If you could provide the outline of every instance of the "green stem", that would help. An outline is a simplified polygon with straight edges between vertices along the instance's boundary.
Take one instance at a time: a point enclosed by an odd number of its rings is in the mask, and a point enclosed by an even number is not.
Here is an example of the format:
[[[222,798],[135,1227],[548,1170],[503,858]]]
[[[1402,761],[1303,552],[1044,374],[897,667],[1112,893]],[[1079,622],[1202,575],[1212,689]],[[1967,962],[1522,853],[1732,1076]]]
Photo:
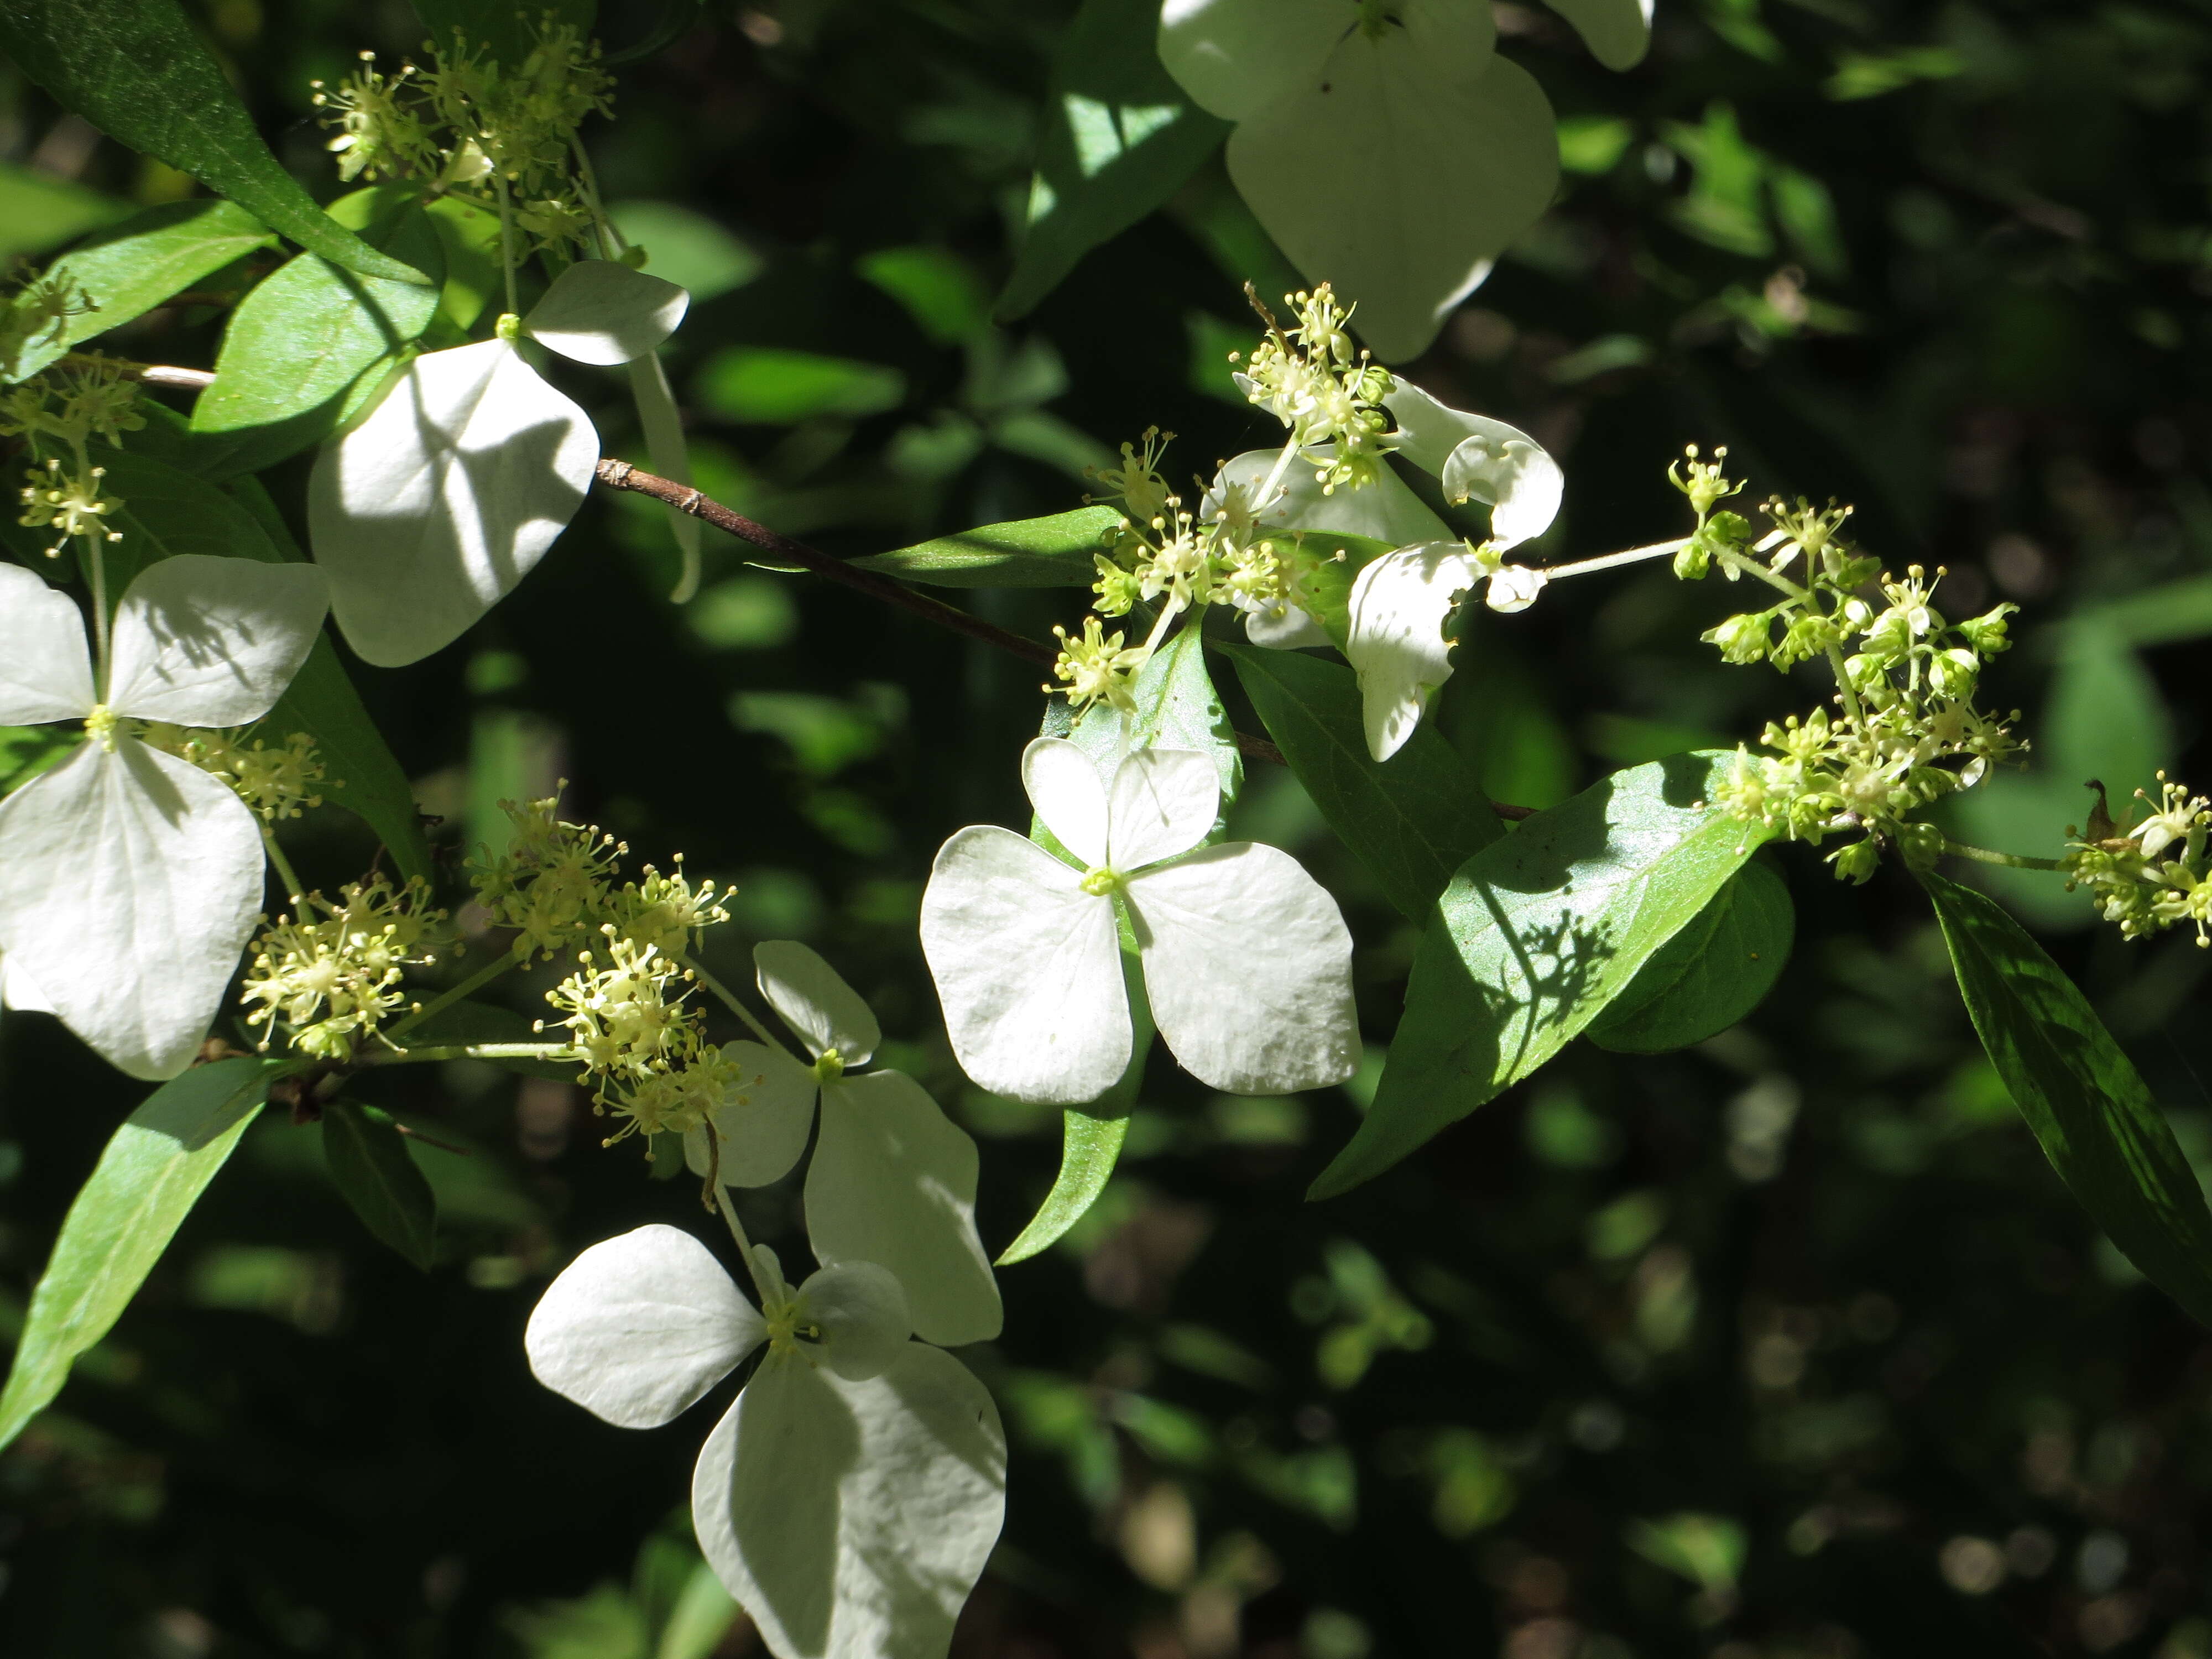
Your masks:
[[[268,858],[283,883],[288,897],[296,915],[304,900],[304,888],[296,873],[282,851],[270,828],[264,823],[260,828]]]
[[[512,951],[502,953],[500,957],[410,1013],[382,1034],[386,1042],[392,1042],[421,1022],[467,996],[504,973],[521,964],[520,959]]]
[[[604,209],[596,183],[595,173],[579,135],[570,133],[570,146],[585,203],[592,217],[605,258],[617,258],[627,245],[621,234]]]
[[[687,954],[679,954],[678,960],[697,976],[702,984],[744,1022],[765,1045],[788,1054],[788,1050],[726,986]]]
[[[2062,872],[2065,867],[2059,860],[2001,852],[1947,839],[1942,850],[1948,854],[1997,866],[2049,872]]]
[[[507,314],[519,315],[518,288],[516,276],[516,260],[514,254],[511,201],[505,177],[495,168],[493,172],[499,211],[501,254]]]
[[[582,1064],[572,1045],[564,1042],[434,1045],[399,1050],[382,1051],[361,1056],[351,1063],[359,1067],[410,1064],[465,1059],[488,1060],[525,1059],[576,1060]]]
[[[754,1255],[752,1247],[738,1219],[733,1198],[729,1188],[720,1182],[718,1168],[713,1188],[716,1200],[715,1206],[723,1216],[738,1250],[764,1313],[770,1299],[770,1291]]]

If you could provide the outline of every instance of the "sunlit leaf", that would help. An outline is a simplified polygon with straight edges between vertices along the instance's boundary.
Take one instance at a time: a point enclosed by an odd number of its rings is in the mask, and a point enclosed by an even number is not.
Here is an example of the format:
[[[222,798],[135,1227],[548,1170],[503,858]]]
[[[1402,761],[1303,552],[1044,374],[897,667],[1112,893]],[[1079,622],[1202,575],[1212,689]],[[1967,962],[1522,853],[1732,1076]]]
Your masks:
[[[1646,962],[1626,988],[1586,1027],[1585,1035],[1601,1047],[1626,1053],[1657,1053],[1688,1047],[1735,1024],[1764,1000],[1787,961],[1794,934],[1794,909],[1784,882],[1765,862],[1753,861],[1736,872],[1698,915]]]
[[[1046,517],[981,526],[908,547],[856,560],[855,565],[910,581],[945,586],[1088,586],[1097,579],[1093,558],[1104,550],[1103,535],[1118,523],[1120,516],[1112,507],[1090,507]]]

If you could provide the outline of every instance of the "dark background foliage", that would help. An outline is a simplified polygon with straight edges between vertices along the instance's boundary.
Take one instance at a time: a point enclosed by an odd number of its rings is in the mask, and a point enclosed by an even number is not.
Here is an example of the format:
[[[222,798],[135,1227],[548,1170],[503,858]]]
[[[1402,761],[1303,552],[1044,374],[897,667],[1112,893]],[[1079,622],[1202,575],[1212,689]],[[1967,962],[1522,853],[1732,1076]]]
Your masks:
[[[999,1393],[1015,1449],[1006,1535],[955,1644],[961,1656],[1322,1659],[1499,1652],[1516,1659],[2212,1653],[2205,1334],[2138,1279],[2065,1196],[1972,1042],[1923,902],[1897,873],[1843,890],[1802,849],[1781,849],[1800,933],[1778,993],[1745,1025],[1674,1056],[1570,1052],[1381,1182],[1318,1207],[1299,1194],[1356,1121],[1352,1090],[1286,1102],[1213,1099],[1157,1057],[1121,1176],[1066,1244],[1005,1274],[1006,1335],[969,1358]],[[1437,392],[1527,425],[1565,462],[1571,489],[1547,557],[1583,556],[1677,533],[1663,467],[1685,441],[1725,442],[1765,491],[1854,501],[1857,533],[1893,563],[1942,563],[1952,615],[2010,597],[2027,607],[1995,688],[2039,736],[2033,770],[1993,787],[1960,831],[2021,851],[2053,852],[2093,771],[2125,793],[2167,763],[2203,781],[2203,635],[2212,631],[2212,232],[2206,125],[2212,16],[2201,3],[1662,0],[1651,58],[1626,76],[1599,70],[1549,11],[1501,5],[1505,49],[1541,78],[1564,118],[1564,195],[1410,372]],[[259,1124],[123,1322],[0,1466],[0,1651],[20,1656],[647,1656],[690,1559],[679,1505],[713,1403],[651,1436],[604,1427],[532,1382],[519,1337],[538,1291],[581,1245],[652,1218],[706,1227],[686,1182],[653,1183],[564,1088],[464,1066],[386,1084],[385,1103],[469,1153],[420,1152],[441,1194],[442,1262],[427,1278],[374,1244],[331,1192],[312,1130]],[[671,359],[711,492],[781,529],[849,554],[1075,503],[1081,465],[1158,422],[1187,473],[1265,436],[1220,362],[1250,329],[1237,283],[1282,280],[1218,175],[1096,254],[1027,322],[990,326],[1065,7],[987,0],[787,0],[705,18],[623,76],[619,118],[592,135],[603,182],[668,270],[702,293]],[[913,927],[930,855],[961,823],[1019,820],[1014,756],[1038,715],[1034,670],[717,547],[698,603],[668,606],[674,556],[646,503],[598,500],[524,587],[468,639],[411,671],[356,672],[453,848],[494,831],[496,800],[556,780],[637,850],[738,884],[712,961],[740,979],[752,938],[808,939],[876,1001],[895,1051],[982,1140],[986,1240],[1010,1238],[1056,1166],[1056,1123],[966,1091],[945,1048]],[[1524,617],[1479,618],[1439,715],[1502,799],[1546,805],[1613,766],[1739,737],[1814,695],[1695,643],[1728,599],[1648,568],[1559,589]],[[136,1093],[40,1015],[0,1023],[0,1320],[16,1320],[69,1198]],[[2203,954],[2188,938],[2123,946],[2048,878],[2016,897],[2131,1048],[2193,1152],[2212,1153]],[[404,6],[206,0],[199,14],[295,170],[333,192],[306,82],[420,34]],[[0,64],[0,252],[42,256],[68,233],[40,178],[143,203],[187,187],[58,112]],[[1413,939],[1284,775],[1255,769],[1237,828],[1293,848],[1345,898],[1371,1040],[1386,1042]],[[113,342],[143,358],[209,362],[221,307],[168,307]],[[327,812],[291,837],[312,880],[343,880],[368,853],[357,825]],[[1075,614],[1074,594],[980,595],[976,608],[1033,634]],[[615,454],[638,452],[612,380],[567,370]],[[790,1254],[796,1195],[766,1191],[750,1219]],[[298,463],[270,480],[296,514]]]

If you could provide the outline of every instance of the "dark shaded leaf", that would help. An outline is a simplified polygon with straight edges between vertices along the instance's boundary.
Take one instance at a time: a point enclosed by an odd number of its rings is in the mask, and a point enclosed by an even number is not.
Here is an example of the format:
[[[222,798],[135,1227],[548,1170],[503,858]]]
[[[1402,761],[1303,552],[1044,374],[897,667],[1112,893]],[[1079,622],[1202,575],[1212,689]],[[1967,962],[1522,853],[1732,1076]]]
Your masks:
[[[1660,1053],[1691,1046],[1735,1024],[1766,998],[1788,957],[1794,937],[1794,908],[1783,879],[1764,862],[1754,860],[1737,872],[1695,918],[1647,961],[1627,987],[1585,1030],[1585,1036],[1601,1047],[1620,1052]]]
[[[436,1206],[430,1185],[416,1164],[404,1136],[387,1113],[341,1099],[323,1108],[322,1142],[331,1173],[339,1190],[372,1234],[421,1269],[428,1270],[435,1257]]]

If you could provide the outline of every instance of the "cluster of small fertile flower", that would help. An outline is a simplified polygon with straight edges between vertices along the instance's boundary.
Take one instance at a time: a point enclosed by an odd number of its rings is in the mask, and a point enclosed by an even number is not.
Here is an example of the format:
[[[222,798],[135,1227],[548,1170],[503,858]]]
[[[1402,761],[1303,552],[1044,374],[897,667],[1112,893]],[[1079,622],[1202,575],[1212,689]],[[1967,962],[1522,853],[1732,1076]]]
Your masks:
[[[1261,519],[1282,504],[1284,482],[1294,465],[1306,464],[1323,495],[1375,484],[1391,445],[1392,419],[1379,402],[1397,383],[1352,343],[1346,328],[1349,315],[1326,283],[1288,297],[1297,320],[1287,332],[1274,325],[1237,377],[1249,400],[1280,419],[1291,433],[1272,471],[1261,482],[1218,478],[1193,513],[1158,471],[1171,434],[1148,428],[1139,447],[1124,443],[1121,467],[1095,473],[1121,514],[1108,552],[1097,556],[1096,604],[1079,637],[1056,628],[1063,649],[1054,671],[1078,712],[1099,701],[1126,711],[1134,708],[1131,683],[1176,614],[1226,604],[1251,615],[1279,614],[1299,602],[1324,558],[1304,551],[1297,534],[1262,529]],[[1124,633],[1105,634],[1100,618],[1124,617],[1140,602],[1162,605],[1151,635],[1139,646],[1126,647]]]
[[[362,52],[362,67],[333,88],[315,81],[313,100],[337,133],[329,143],[345,180],[412,179],[508,217],[544,251],[590,246],[599,204],[574,137],[587,115],[611,112],[611,79],[599,65],[599,46],[568,25],[548,25],[520,65],[506,66],[456,32],[452,51],[428,44],[428,69],[406,64],[389,76],[377,71],[374,52]]]
[[[1863,882],[1875,869],[1883,844],[1893,844],[1913,864],[1930,863],[1944,844],[1939,830],[1906,818],[1944,795],[1980,782],[1989,767],[2025,747],[2009,731],[2010,720],[1977,709],[1973,700],[1984,658],[2006,649],[2008,603],[1966,622],[1949,623],[1929,602],[1942,574],[1911,566],[1899,580],[1842,538],[1850,508],[1770,501],[1761,510],[1772,527],[1754,543],[1749,522],[1714,506],[1740,487],[1723,476],[1723,451],[1706,463],[1692,449],[1686,469],[1669,471],[1699,516],[1698,529],[1674,561],[1677,575],[1694,580],[1717,565],[1731,581],[1749,575],[1783,594],[1777,605],[1730,617],[1704,635],[1731,664],[1769,663],[1779,671],[1824,658],[1836,673],[1838,713],[1824,708],[1765,727],[1763,756],[1741,749],[1718,802],[1737,816],[1814,844],[1835,833],[1858,836],[1828,857],[1838,878]]]
[[[2116,923],[2125,939],[2135,939],[2185,922],[2195,926],[2200,947],[2212,945],[2212,862],[2207,856],[2208,842],[2212,839],[2212,803],[2160,773],[2160,797],[2154,803],[2139,789],[2136,795],[2150,809],[2140,823],[2116,823],[2111,817],[2101,785],[2094,785],[2099,799],[2085,830],[2069,830],[2069,850],[2061,861],[2071,884],[2087,888],[2104,920]]]
[[[249,742],[244,733],[149,722],[141,735],[149,745],[178,756],[229,785],[246,805],[268,823],[298,818],[305,809],[321,806],[324,798],[314,787],[326,775],[309,736],[297,732],[273,747],[258,738]]]
[[[138,386],[125,377],[125,366],[97,354],[68,358],[0,395],[0,436],[22,437],[35,464],[27,472],[20,523],[29,528],[53,531],[57,539],[46,553],[56,558],[73,537],[96,537],[110,541],[120,539],[120,532],[107,528],[107,517],[121,502],[104,492],[105,468],[92,465],[86,445],[96,439],[113,445],[125,432],[143,428],[146,419],[137,408]]]
[[[471,875],[480,899],[494,924],[517,931],[516,952],[525,957],[574,951],[575,969],[544,994],[594,1091],[595,1106],[624,1120],[609,1143],[635,1133],[683,1133],[700,1127],[738,1092],[743,1070],[707,1039],[702,1018],[686,1001],[697,977],[684,958],[700,930],[729,919],[711,881],[694,886],[678,868],[666,875],[648,866],[639,880],[616,885],[618,860],[628,848],[594,826],[562,822],[551,797],[519,807],[504,803],[514,829],[507,851],[483,860]]]
[[[413,1005],[400,988],[408,967],[429,963],[452,943],[447,912],[430,907],[427,885],[416,879],[397,887],[381,875],[343,888],[336,903],[315,893],[299,899],[297,915],[279,915],[260,937],[241,988],[248,1024],[263,1031],[260,1047],[266,1051],[280,1024],[290,1048],[326,1060],[347,1061],[391,1015]]]

